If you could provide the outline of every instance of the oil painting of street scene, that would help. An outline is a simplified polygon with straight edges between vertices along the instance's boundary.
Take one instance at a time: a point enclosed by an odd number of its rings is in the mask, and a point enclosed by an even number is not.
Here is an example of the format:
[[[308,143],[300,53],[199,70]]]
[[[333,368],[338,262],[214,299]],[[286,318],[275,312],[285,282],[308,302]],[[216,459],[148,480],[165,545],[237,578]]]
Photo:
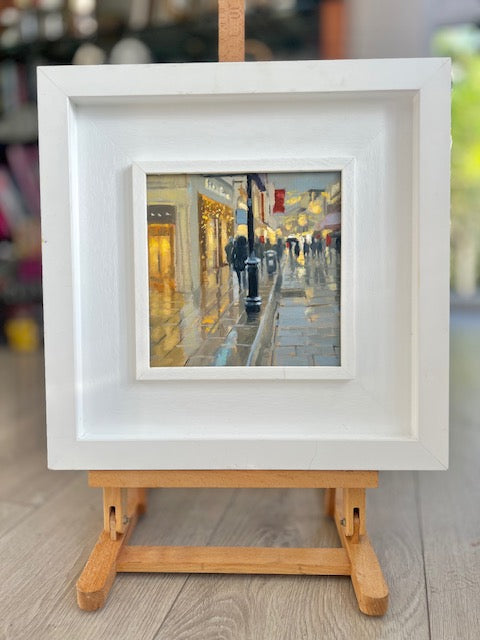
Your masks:
[[[149,292],[150,367],[256,366],[340,366],[341,200],[341,172],[323,172],[215,174],[152,174],[147,176],[147,211]]]

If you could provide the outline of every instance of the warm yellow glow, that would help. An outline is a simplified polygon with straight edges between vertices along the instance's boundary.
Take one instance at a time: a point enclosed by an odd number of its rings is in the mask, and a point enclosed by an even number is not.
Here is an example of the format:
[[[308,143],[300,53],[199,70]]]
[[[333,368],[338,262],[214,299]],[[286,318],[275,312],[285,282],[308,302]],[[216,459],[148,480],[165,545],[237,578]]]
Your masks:
[[[268,229],[266,234],[271,243],[274,244],[276,241],[277,236],[274,230],[270,229]]]
[[[308,223],[308,218],[306,214],[302,213],[303,214],[299,214],[298,219],[298,224],[302,227],[306,226]]]
[[[161,289],[171,289],[175,287],[174,247],[174,225],[170,224],[151,224],[148,228],[149,275],[150,286]]]
[[[302,198],[302,196],[292,196],[285,200],[287,205],[294,205],[300,202]]]
[[[308,205],[308,211],[313,214],[318,214],[322,213],[322,205],[320,201],[318,200],[312,200]]]

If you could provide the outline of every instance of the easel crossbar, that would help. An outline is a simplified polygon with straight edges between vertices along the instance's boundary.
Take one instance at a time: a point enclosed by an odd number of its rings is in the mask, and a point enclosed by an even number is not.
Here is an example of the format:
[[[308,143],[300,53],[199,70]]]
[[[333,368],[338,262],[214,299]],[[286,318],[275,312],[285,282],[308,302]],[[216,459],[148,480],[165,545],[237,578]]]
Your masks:
[[[89,471],[88,478],[90,487],[143,488],[285,488],[376,488],[378,484],[378,471],[340,471],[264,470],[107,470]]]
[[[125,546],[120,553],[116,566],[117,572],[154,572],[177,573],[272,574],[295,575],[351,575],[351,565],[346,551],[342,548],[285,548],[243,547],[206,547],[184,546]]]

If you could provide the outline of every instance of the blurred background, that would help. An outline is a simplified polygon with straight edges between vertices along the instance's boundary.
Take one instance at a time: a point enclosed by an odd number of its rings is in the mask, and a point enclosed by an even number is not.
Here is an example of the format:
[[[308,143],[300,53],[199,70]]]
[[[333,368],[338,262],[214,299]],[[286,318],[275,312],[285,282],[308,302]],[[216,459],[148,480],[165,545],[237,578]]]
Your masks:
[[[42,346],[41,274],[36,96],[36,65],[213,61],[217,60],[217,0],[1,0],[0,5],[0,343],[18,351],[34,351]],[[476,0],[406,0],[402,2],[370,0],[246,0],[246,55],[248,60],[282,60],[327,58],[449,56],[453,59],[452,236],[451,281],[453,300],[460,305],[477,306],[480,274],[480,3]]]
[[[256,606],[232,631],[232,638],[245,623],[249,638],[279,611],[282,629],[271,637],[296,637],[311,619],[331,626],[332,614],[342,602],[342,625],[324,627],[336,637],[477,640],[480,605],[480,517],[478,505],[480,433],[480,30],[480,0],[246,0],[246,56],[248,60],[279,60],[448,56],[453,59],[452,149],[450,469],[446,472],[382,472],[379,490],[369,493],[369,532],[392,590],[391,609],[384,620],[364,624],[355,614],[349,583],[320,582],[309,592],[305,586],[286,589],[283,601],[280,589],[237,591],[228,583],[234,603],[227,615],[246,616],[238,603],[264,591],[269,604]],[[127,606],[138,607],[137,580],[122,583],[125,594],[104,618],[74,616],[73,586],[96,536],[101,518],[101,499],[78,472],[51,472],[46,470],[45,395],[43,367],[40,216],[35,75],[37,65],[196,62],[217,60],[217,0],[0,0],[0,552],[3,545],[0,605],[0,628],[11,638],[135,638],[140,618],[153,622],[167,600],[165,588],[142,587],[151,600],[132,617]],[[259,489],[261,497],[232,500],[232,521],[244,535],[241,544],[299,544],[296,531],[309,531],[321,514],[317,495],[293,492],[291,499],[278,492],[274,500]],[[180,506],[164,492],[155,492],[161,521],[153,519],[153,527],[169,530],[176,545],[178,532],[203,531],[196,521],[203,510],[209,520],[217,507],[199,506],[185,494]],[[215,581],[199,582],[200,605],[178,598],[182,626],[186,611],[206,612],[203,620],[225,620],[225,631],[240,618],[219,618],[226,597]],[[218,493],[206,491],[212,504],[223,508]],[[245,513],[253,513],[251,529],[244,529]],[[183,524],[183,514],[191,513],[195,525]],[[206,542],[202,539],[184,537],[187,544]],[[187,616],[187,631],[198,637]],[[299,603],[297,617],[292,614],[294,603]],[[307,637],[328,637],[322,631]],[[303,602],[308,596],[313,600],[305,609]],[[219,521],[211,519],[216,532]]]

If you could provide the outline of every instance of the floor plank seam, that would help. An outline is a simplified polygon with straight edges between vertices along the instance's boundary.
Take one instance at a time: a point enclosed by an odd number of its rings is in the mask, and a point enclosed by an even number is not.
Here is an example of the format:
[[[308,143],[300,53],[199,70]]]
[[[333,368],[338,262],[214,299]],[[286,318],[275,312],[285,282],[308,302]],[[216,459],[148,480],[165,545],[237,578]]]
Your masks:
[[[209,543],[214,537],[224,519],[225,515],[234,503],[237,498],[239,490],[237,489],[232,492],[232,496],[228,501],[213,530],[208,537],[206,544],[208,545]],[[153,636],[152,640],[156,640],[157,637],[168,618],[174,607],[177,601],[184,589],[186,584],[190,578],[194,574],[187,574],[185,579],[174,600],[165,615],[160,625]]]
[[[228,501],[213,530],[207,539],[207,545],[214,537],[225,517],[225,515],[234,503],[238,495],[239,489],[235,489],[232,493],[230,500]],[[175,605],[175,604],[183,591],[188,581],[193,574],[189,573],[186,577],[182,585],[178,591],[177,595],[171,606],[168,610],[166,614],[152,639],[155,640],[162,629],[163,626],[167,620]]]
[[[59,496],[70,488],[78,478],[78,475],[66,483],[61,485],[57,490],[53,491],[49,494],[47,499],[43,502],[36,504],[8,501],[9,502],[21,506],[30,507],[30,511],[22,517],[9,529],[0,535],[1,540],[5,534],[11,534],[18,526],[22,526],[28,519],[35,516],[36,512],[47,506],[51,500]]]
[[[157,637],[169,616],[173,609],[177,601],[182,593],[184,589],[186,584],[190,578],[192,574],[187,574],[185,578],[172,603],[165,615],[160,625],[154,633],[151,640],[156,640]]]
[[[419,531],[421,550],[423,570],[427,614],[428,630],[430,640],[432,640],[431,617],[430,609],[429,592],[425,556],[424,532],[423,529],[422,514],[420,492],[420,474],[417,470],[414,474],[414,480],[415,500],[417,512],[417,516]]]
[[[31,516],[33,511],[35,511],[35,507],[28,505],[21,505],[24,506],[29,506],[31,507],[29,511],[21,516],[9,527],[3,530],[0,534],[0,540],[2,540],[5,536],[9,534],[18,526],[22,524],[27,518]],[[19,504],[15,503],[9,502],[9,504]],[[5,504],[5,500],[1,502]]]
[[[61,492],[69,487],[74,482],[80,477],[80,471],[77,475],[71,476],[69,480],[63,481],[58,483],[58,488],[53,489],[46,495],[46,499],[40,502],[33,503],[27,501],[9,500],[7,501],[21,506],[30,507],[35,511],[41,508],[47,504],[50,500],[61,494]],[[48,470],[49,473],[54,473],[56,472]]]
[[[237,499],[240,489],[235,489],[232,493],[231,497],[228,501],[213,530],[208,537],[207,542],[207,546],[214,537],[221,525],[224,520],[226,514],[230,509]]]

